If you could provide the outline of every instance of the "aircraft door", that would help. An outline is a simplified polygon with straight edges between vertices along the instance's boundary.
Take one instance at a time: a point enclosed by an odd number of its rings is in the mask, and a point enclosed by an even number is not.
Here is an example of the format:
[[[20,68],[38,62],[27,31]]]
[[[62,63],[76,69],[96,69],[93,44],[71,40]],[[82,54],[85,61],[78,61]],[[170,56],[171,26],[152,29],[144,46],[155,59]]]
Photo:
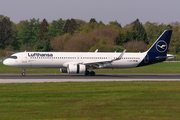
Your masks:
[[[22,56],[22,63],[27,63],[27,53],[23,53]]]
[[[114,58],[112,56],[108,56],[108,59],[111,60]]]
[[[28,62],[28,56],[26,52],[25,52],[23,53],[22,54],[22,67],[26,68],[26,67],[30,68],[28,67],[32,67],[32,63],[30,62]]]

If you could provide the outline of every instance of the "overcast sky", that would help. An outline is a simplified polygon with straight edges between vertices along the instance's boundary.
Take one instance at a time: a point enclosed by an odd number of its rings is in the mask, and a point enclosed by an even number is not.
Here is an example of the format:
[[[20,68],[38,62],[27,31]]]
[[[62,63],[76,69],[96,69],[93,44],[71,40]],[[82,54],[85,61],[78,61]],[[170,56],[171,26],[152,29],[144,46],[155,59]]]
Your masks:
[[[117,20],[123,26],[130,23],[138,18],[143,24],[148,21],[153,22],[157,22],[161,23],[168,24],[172,22],[180,21],[180,0],[0,0],[0,15],[8,16],[13,22],[17,23],[22,20],[29,20],[33,18],[39,18],[41,22],[45,18],[48,22],[52,22],[52,20],[56,20],[60,18],[64,20],[69,18],[70,19],[72,18],[77,19],[81,19],[87,22],[92,18],[95,18],[98,22],[101,21],[108,25],[109,21],[113,21]]]

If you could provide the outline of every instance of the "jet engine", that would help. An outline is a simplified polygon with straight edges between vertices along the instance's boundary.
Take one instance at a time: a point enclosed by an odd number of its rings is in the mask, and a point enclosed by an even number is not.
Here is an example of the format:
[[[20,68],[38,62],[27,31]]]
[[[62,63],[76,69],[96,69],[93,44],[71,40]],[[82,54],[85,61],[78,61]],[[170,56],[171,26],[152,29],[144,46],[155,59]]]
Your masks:
[[[67,70],[67,68],[60,68],[60,72],[63,73],[68,73]]]
[[[85,65],[77,64],[68,64],[67,68],[67,72],[70,74],[81,74],[85,73],[86,69],[86,66]]]

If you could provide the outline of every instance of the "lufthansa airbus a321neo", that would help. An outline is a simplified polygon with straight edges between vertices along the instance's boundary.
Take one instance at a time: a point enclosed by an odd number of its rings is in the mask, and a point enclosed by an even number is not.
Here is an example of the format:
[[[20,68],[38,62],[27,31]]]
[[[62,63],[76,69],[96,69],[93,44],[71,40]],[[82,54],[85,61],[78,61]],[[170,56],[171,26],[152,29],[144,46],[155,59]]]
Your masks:
[[[131,68],[143,66],[152,64],[162,62],[168,59],[174,58],[175,57],[171,55],[167,55],[167,52],[172,32],[172,30],[165,30],[162,34],[149,49],[145,52],[140,53],[136,53],[126,52],[126,50],[125,49],[122,53],[116,52],[98,52],[98,49],[94,52],[25,52],[27,51],[23,52],[16,53],[11,56],[3,61],[3,64],[7,66],[23,68],[22,76],[23,75],[24,77],[25,73],[25,69],[28,68],[60,68],[61,73],[79,74],[83,74],[92,76],[96,75],[93,69],[108,68]]]

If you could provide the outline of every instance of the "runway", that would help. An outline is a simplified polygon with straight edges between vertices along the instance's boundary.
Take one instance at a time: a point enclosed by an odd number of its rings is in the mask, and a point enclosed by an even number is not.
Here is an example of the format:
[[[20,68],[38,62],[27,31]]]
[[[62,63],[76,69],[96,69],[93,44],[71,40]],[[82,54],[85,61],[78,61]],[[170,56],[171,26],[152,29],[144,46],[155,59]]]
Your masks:
[[[64,74],[41,74],[31,75],[29,74],[25,76],[14,74],[9,75],[9,74],[7,75],[0,75],[0,83],[35,83],[52,82],[87,82],[104,81],[180,81],[180,75],[172,75],[155,74],[151,75],[147,74],[148,75],[142,74],[120,74],[116,75],[112,74],[98,74],[95,76],[74,75]]]

